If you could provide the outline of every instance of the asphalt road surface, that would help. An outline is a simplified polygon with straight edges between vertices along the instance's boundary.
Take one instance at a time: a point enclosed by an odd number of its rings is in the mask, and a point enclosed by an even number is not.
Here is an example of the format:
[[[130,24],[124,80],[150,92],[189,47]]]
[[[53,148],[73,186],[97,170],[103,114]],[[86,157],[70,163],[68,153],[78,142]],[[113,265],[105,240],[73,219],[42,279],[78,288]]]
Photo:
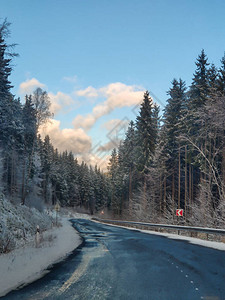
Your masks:
[[[70,299],[87,300],[91,299],[126,300],[194,300],[198,299],[213,300],[220,300],[225,299],[225,252],[196,245],[192,245],[185,241],[168,239],[168,238],[101,224],[86,220],[85,219],[73,220],[73,225],[80,233],[83,238],[83,244],[64,261],[53,266],[50,272],[42,278],[27,286],[10,293],[1,299],[27,299],[31,300],[54,299]]]

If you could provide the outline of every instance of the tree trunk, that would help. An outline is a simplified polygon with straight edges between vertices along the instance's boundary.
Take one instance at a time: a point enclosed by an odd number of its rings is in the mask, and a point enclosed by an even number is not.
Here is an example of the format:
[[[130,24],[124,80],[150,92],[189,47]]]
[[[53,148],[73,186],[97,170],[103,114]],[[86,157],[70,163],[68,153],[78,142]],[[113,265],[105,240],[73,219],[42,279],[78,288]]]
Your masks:
[[[10,178],[11,176],[10,181],[10,191],[11,201],[13,201],[16,190],[16,170],[17,166],[16,161],[16,152],[14,147],[11,153],[11,169]]]
[[[192,204],[192,167],[190,163],[189,164],[189,213],[188,211],[189,215],[189,217],[191,213],[190,208]]]
[[[132,171],[130,168],[129,175],[129,202],[132,201]]]
[[[173,169],[172,180],[172,205],[173,207],[172,208],[174,212],[175,209],[175,178],[174,171]]]
[[[162,178],[160,173],[159,182],[159,188],[160,192],[159,196],[159,200],[160,214],[162,214]]]
[[[30,155],[28,159],[28,164],[27,177],[25,181],[24,196],[24,200],[23,200],[25,204],[25,200],[27,195],[27,187],[31,172],[33,159],[34,156],[35,144],[36,139],[37,135],[37,129],[36,132],[35,137],[32,144],[32,150]]]
[[[178,209],[180,209],[180,186],[181,178],[180,174],[181,176],[180,171],[181,166],[180,157],[180,147],[179,145],[178,160]]]
[[[21,200],[21,204],[24,205],[25,203],[25,174],[26,164],[26,160],[24,156],[23,163],[22,178],[22,191]]]
[[[163,207],[163,211],[165,215],[166,212],[166,175],[164,175],[164,194]]]
[[[144,194],[143,205],[143,209],[146,210],[147,206],[147,202],[146,191],[146,186],[147,188],[146,184],[147,186],[146,180],[146,176],[144,176]]]
[[[223,185],[222,189],[223,187],[223,193],[225,193],[225,146],[223,146],[222,153],[222,166],[221,164],[222,171]]]
[[[128,205],[129,213],[130,217],[132,215],[131,210],[132,212],[132,171],[130,167],[129,176],[129,193],[128,202],[129,200]]]
[[[187,216],[187,199],[188,185],[187,170],[187,145],[185,145],[185,196],[184,203],[185,201],[184,206],[184,215],[186,219]]]

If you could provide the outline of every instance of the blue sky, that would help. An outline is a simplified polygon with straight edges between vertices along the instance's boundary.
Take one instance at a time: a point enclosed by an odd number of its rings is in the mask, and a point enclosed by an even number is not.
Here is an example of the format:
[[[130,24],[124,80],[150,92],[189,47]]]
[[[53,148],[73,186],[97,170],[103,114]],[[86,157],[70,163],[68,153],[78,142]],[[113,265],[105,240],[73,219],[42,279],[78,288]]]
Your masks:
[[[48,92],[53,103],[52,108],[55,114],[54,121],[45,128],[45,133],[49,134],[55,146],[62,150],[66,148],[73,151],[79,157],[91,163],[98,162],[98,153],[93,153],[94,149],[105,146],[109,151],[113,145],[109,132],[115,128],[123,130],[125,124],[136,117],[134,106],[140,102],[144,90],[148,89],[156,95],[162,106],[166,103],[167,96],[165,92],[169,89],[172,79],[181,77],[189,86],[195,69],[195,60],[203,47],[211,62],[218,66],[225,50],[225,2],[221,0],[188,0],[184,1],[166,0],[39,0],[0,0],[0,17],[11,22],[11,38],[7,41],[19,44],[16,49],[20,56],[14,60],[14,70],[11,76],[11,80],[14,86],[13,93],[23,98],[24,94],[31,91],[39,85]],[[120,127],[118,125],[119,120],[123,120]]]

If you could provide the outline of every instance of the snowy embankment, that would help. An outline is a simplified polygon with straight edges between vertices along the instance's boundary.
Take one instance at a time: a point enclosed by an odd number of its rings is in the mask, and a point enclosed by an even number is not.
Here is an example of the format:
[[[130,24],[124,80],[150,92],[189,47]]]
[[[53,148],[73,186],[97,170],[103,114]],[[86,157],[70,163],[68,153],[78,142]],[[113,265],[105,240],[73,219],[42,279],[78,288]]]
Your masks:
[[[5,276],[1,276],[0,285],[0,297],[6,294],[10,291],[20,286],[31,282],[41,277],[47,272],[46,269],[53,264],[65,258],[70,253],[80,245],[81,241],[80,237],[69,221],[69,216],[60,217],[59,220],[62,226],[49,229],[44,231],[40,230],[40,243],[37,248],[35,241],[35,235],[31,235],[31,230],[29,233],[29,229],[31,225],[24,215],[22,217],[21,215],[23,208],[27,215],[30,209],[32,217],[40,224],[40,229],[44,227],[51,219],[50,217],[40,213],[33,209],[24,208],[14,206],[5,199],[1,199],[0,232],[1,236],[7,236],[8,233],[3,233],[2,228],[11,221],[10,226],[6,228],[17,231],[18,239],[11,232],[11,237],[16,247],[15,249],[7,253],[2,253],[0,256],[0,272]],[[24,241],[24,230],[28,232],[26,241]],[[22,222],[24,222],[26,230],[25,230]],[[23,237],[23,243],[19,240]],[[12,220],[16,219],[16,223]]]
[[[4,195],[0,193],[0,253],[5,253],[14,249],[22,246],[32,241],[34,237],[36,230],[37,224],[42,232],[52,227],[52,218],[49,216],[40,212],[34,208],[30,208],[24,205],[14,205],[4,197]]]

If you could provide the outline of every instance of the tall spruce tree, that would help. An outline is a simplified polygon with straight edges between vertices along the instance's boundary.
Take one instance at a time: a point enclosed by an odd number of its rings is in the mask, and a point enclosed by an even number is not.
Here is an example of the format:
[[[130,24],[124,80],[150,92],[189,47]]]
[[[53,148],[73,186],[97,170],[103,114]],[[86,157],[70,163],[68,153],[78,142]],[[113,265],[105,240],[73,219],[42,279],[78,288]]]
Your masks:
[[[153,156],[155,151],[157,136],[157,130],[155,126],[153,112],[153,102],[147,90],[144,95],[143,101],[141,105],[140,112],[136,119],[137,137],[137,142],[136,140],[137,146],[138,159],[137,166],[138,170],[143,173],[147,172],[147,169],[150,165]]]
[[[161,152],[160,159],[163,161],[164,165],[162,177],[164,178],[164,185],[160,188],[163,189],[164,198],[170,195],[174,203],[176,202],[179,207],[180,205],[180,187],[184,185],[180,181],[180,170],[181,152],[180,150],[181,146],[179,136],[183,133],[184,129],[184,117],[186,109],[186,89],[185,82],[179,78],[178,82],[175,78],[172,82],[172,86],[167,93],[171,97],[167,100],[167,104],[164,111],[163,120],[163,125],[161,133],[161,138],[160,142],[161,146]]]
[[[190,89],[190,97],[191,109],[196,110],[203,105],[204,105],[207,99],[209,94],[208,73],[208,65],[209,67],[208,59],[203,49],[197,59],[196,63],[195,63],[197,68],[196,69]]]
[[[209,79],[209,74],[213,75],[212,74],[212,66],[210,72],[208,68],[209,62],[208,64],[208,59],[203,49],[201,53],[197,59],[196,64],[197,68],[194,74],[194,76],[190,90],[188,94],[188,111],[185,122],[186,120],[187,131],[189,138],[194,139],[200,148],[204,146],[206,138],[206,127],[200,115],[202,110],[204,110],[207,103],[211,96],[210,91],[210,83],[212,86],[212,75],[211,78],[211,83]],[[192,155],[194,161],[197,168],[199,168],[202,162],[200,161],[201,159],[195,150]],[[195,183],[198,184],[198,179]],[[198,175],[195,177],[198,178]],[[196,168],[197,174],[198,172]]]
[[[11,64],[11,58],[7,58],[7,50],[9,46],[5,40],[10,34],[9,28],[10,22],[9,24],[6,19],[0,26],[0,146],[3,148],[9,146],[9,131],[14,127],[13,122],[12,105],[13,97],[10,91],[12,87],[10,80],[9,82],[9,77],[11,73],[12,69]]]
[[[166,128],[164,142],[164,147],[168,153],[171,161],[171,163],[168,161],[169,166],[173,165],[173,160],[177,159],[178,147],[179,142],[178,137],[183,129],[183,120],[185,112],[186,102],[186,95],[185,93],[186,89],[185,82],[180,79],[178,82],[175,78],[172,82],[172,86],[167,93],[171,97],[167,100],[167,104],[164,111],[163,120],[165,128]]]
[[[121,194],[121,190],[123,186],[123,182],[121,176],[121,171],[119,167],[117,150],[114,148],[111,155],[110,160],[109,158],[108,173],[109,174],[111,189],[110,187],[111,203],[111,207],[110,207],[114,215],[119,215],[121,212],[121,206],[122,202],[121,201],[122,199]]]
[[[210,97],[215,97],[218,93],[218,71],[215,65],[213,64],[211,64],[208,70],[208,77],[209,93]]]
[[[137,182],[136,165],[135,167],[136,162],[135,160],[136,152],[135,154],[136,148],[136,132],[135,125],[133,121],[131,121],[127,130],[125,139],[124,140],[122,144],[120,145],[119,150],[118,160],[121,172],[122,172],[124,181],[124,185],[125,198],[128,200],[132,200],[133,190],[137,187],[136,182]]]
[[[21,144],[22,140],[21,136],[23,128],[22,129],[21,112],[21,105],[19,100],[14,100],[14,96],[12,95],[10,90],[12,87],[9,77],[13,68],[11,66],[12,58],[18,54],[16,54],[9,51],[15,45],[8,45],[5,40],[10,36],[10,31],[9,29],[10,23],[5,19],[3,23],[0,26],[0,150],[2,149],[4,172],[0,176],[4,175],[4,186],[5,192],[9,192],[11,194],[15,187],[17,162],[18,156],[17,151],[19,147],[21,151]]]

